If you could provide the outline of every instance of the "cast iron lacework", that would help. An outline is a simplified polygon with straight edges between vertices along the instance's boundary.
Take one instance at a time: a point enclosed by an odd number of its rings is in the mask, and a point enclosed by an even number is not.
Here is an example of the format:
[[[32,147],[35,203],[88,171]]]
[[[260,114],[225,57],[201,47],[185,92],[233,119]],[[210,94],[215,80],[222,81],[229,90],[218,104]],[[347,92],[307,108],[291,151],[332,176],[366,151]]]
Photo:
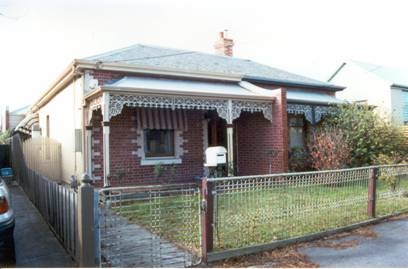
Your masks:
[[[262,112],[265,118],[272,121],[272,102],[240,101],[232,101],[232,107],[230,110],[228,100],[224,99],[215,99],[188,97],[174,97],[157,96],[125,95],[110,95],[109,102],[109,119],[120,114],[124,106],[133,107],[171,108],[172,109],[193,109],[212,110],[216,110],[219,116],[229,122],[239,117],[241,112],[241,111],[258,112]]]
[[[330,113],[330,107],[322,106],[315,106],[315,122],[319,122],[321,120],[322,116]]]
[[[287,112],[291,114],[300,115],[304,115],[307,121],[311,123],[316,123],[320,121],[323,115],[330,113],[330,107],[324,106],[316,106],[301,104],[288,104],[287,107]],[[314,120],[313,117],[313,112],[314,114]]]
[[[262,112],[265,118],[269,120],[270,121],[272,121],[272,104],[268,102],[261,102],[241,101],[232,101],[232,119],[237,119],[240,115],[241,111],[256,112]]]
[[[89,105],[88,116],[88,117],[89,122],[92,118],[92,115],[93,111],[97,110],[102,108],[102,96],[98,96],[90,101]]]

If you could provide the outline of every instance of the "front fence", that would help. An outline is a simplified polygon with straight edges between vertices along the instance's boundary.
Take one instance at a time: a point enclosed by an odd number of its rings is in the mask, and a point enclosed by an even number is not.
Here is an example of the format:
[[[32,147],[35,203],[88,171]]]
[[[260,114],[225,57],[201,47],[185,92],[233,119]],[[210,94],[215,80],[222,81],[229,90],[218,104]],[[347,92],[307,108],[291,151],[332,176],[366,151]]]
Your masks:
[[[12,151],[13,168],[19,183],[71,255],[83,266],[158,267],[186,267],[209,261],[270,249],[292,242],[313,238],[337,229],[370,222],[379,218],[408,211],[408,164],[379,166],[327,171],[203,179],[200,184],[184,184],[104,188],[96,192],[89,183],[83,184],[78,193],[46,178],[27,166],[19,138],[13,137]]]
[[[391,214],[400,212],[408,210],[408,165],[399,165],[395,166],[380,166],[378,169],[377,183],[376,190],[376,215],[380,217],[387,216]]]
[[[14,174],[17,181],[32,202],[37,208],[45,220],[66,249],[77,262],[79,258],[78,245],[77,219],[78,215],[77,206],[77,193],[73,190],[54,181],[47,178],[33,170],[27,167],[19,137],[14,136],[12,142],[12,161]]]
[[[200,230],[199,187],[194,184],[184,184],[182,185],[148,186],[138,187],[122,187],[102,189],[99,193],[99,207],[100,249],[102,266],[113,267],[186,267],[200,263]]]
[[[271,244],[332,230],[350,225],[364,222],[379,216],[387,216],[408,210],[408,165],[395,165],[391,166],[367,167],[360,168],[317,172],[292,173],[257,176],[217,178],[204,179],[203,184],[203,197],[205,201],[206,209],[203,215],[203,251],[204,259],[217,259],[266,249],[265,245],[276,246],[280,244]]]
[[[28,168],[45,177],[50,180],[57,181],[61,182],[61,144],[54,140],[50,138],[46,137],[34,137],[21,142],[21,147],[23,151],[25,163]]]

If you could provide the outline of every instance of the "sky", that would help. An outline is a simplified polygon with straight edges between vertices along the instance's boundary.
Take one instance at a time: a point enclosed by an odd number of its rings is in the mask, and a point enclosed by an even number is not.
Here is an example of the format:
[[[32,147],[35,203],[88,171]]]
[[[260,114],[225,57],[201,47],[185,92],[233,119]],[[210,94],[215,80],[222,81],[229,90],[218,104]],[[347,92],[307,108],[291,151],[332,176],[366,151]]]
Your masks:
[[[138,43],[214,53],[213,45],[220,31],[226,29],[235,42],[234,56],[248,59],[320,80],[326,81],[342,62],[349,59],[396,67],[408,67],[408,17],[406,13],[408,1],[394,1],[302,0],[264,0],[208,0],[204,1],[192,0],[71,0],[67,1],[53,0],[0,0],[0,110],[9,105],[11,110],[34,103],[40,96],[57,78],[73,59],[88,56]]]

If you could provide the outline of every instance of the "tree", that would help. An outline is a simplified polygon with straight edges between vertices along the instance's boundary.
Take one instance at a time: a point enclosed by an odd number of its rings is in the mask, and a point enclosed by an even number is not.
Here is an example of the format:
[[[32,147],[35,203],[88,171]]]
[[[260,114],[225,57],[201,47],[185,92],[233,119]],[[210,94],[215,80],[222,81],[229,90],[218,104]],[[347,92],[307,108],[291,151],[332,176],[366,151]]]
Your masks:
[[[6,144],[8,139],[9,139],[11,135],[10,131],[6,131],[4,132],[0,132],[0,144]]]

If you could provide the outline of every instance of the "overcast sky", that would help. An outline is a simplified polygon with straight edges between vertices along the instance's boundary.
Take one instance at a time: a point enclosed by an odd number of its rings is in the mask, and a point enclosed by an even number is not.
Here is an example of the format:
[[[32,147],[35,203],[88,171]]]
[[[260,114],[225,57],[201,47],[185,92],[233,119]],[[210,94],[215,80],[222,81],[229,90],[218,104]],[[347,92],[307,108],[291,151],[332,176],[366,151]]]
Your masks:
[[[249,59],[321,80],[326,80],[345,59],[352,59],[390,66],[408,66],[408,38],[407,31],[408,21],[406,1],[348,1],[344,0],[296,1],[218,0],[214,1],[150,0],[92,0],[48,1],[22,0],[18,1],[0,0],[0,107],[7,105],[12,109],[33,103],[69,64],[71,60],[138,43],[209,52],[213,52],[213,44],[219,32],[226,28],[235,42],[234,56]]]

